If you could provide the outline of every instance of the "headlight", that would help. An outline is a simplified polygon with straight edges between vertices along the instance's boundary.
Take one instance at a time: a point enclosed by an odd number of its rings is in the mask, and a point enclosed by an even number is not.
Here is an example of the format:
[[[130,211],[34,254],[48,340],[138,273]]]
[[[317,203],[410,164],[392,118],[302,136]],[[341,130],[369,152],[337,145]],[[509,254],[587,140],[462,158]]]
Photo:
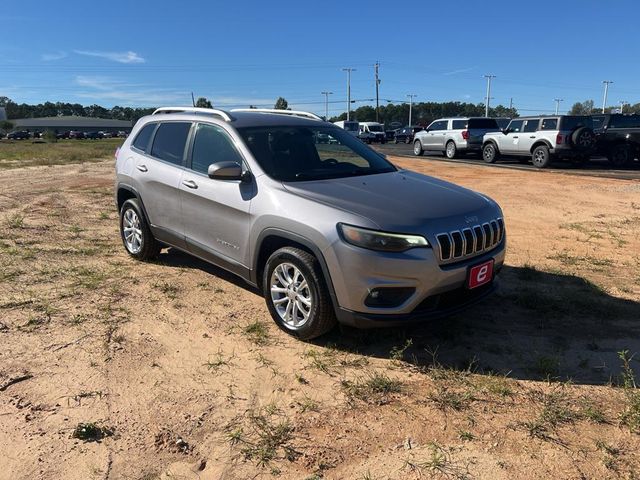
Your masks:
[[[372,250],[394,252],[402,252],[414,248],[430,246],[428,242],[423,236],[382,232],[339,223],[337,227],[342,239],[348,243],[360,247]]]

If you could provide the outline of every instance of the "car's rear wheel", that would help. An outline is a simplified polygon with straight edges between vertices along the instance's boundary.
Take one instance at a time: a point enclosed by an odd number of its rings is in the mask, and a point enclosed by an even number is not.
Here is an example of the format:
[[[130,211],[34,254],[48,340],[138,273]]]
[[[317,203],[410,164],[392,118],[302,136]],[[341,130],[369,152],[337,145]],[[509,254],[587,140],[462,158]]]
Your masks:
[[[532,154],[532,164],[538,168],[546,168],[550,163],[551,159],[549,150],[547,146],[542,145],[535,148]]]
[[[448,141],[446,145],[445,154],[448,159],[455,159],[457,155],[457,148],[454,141]]]
[[[483,147],[482,154],[482,158],[485,162],[490,164],[495,163],[498,158],[498,152],[496,146],[492,143],[488,143]]]
[[[137,199],[133,198],[124,202],[120,212],[120,231],[122,240],[125,248],[129,254],[136,259],[144,261],[153,259],[158,256],[161,249],[159,242],[155,239],[150,229],[143,212]]]
[[[422,156],[424,152],[423,147],[420,140],[416,140],[414,143],[413,152],[415,156]]]
[[[621,168],[625,166],[630,162],[631,158],[631,149],[626,145],[615,145],[611,150],[607,158],[612,165],[618,168]]]
[[[272,254],[266,262],[263,277],[263,292],[270,314],[278,326],[286,332],[303,340],[308,340],[323,335],[332,329],[337,322],[326,283],[317,260],[313,255],[300,249],[291,247],[283,247]]]

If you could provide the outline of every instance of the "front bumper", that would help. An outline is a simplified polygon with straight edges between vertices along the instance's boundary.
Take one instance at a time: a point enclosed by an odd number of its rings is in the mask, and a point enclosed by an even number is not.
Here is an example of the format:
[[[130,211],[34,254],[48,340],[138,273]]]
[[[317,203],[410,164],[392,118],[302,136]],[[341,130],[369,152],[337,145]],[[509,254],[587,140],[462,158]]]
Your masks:
[[[460,312],[479,302],[496,291],[499,285],[495,276],[491,283],[473,290],[468,290],[464,287],[441,294],[428,297],[415,308],[412,312],[404,314],[376,314],[351,311],[340,307],[337,312],[338,321],[343,324],[358,328],[367,328],[405,326],[446,317]]]
[[[478,300],[479,293],[485,291],[484,287],[472,290],[466,289],[469,267],[494,259],[494,274],[499,272],[504,262],[506,247],[506,236],[493,249],[455,263],[440,265],[432,248],[415,248],[403,253],[390,253],[374,252],[350,245],[339,240],[323,252],[337,299],[336,311],[339,321],[347,324],[366,323],[365,320],[371,320],[377,325],[393,324],[448,315]],[[366,305],[367,299],[373,289],[398,288],[413,289],[413,293],[398,305],[381,307]]]

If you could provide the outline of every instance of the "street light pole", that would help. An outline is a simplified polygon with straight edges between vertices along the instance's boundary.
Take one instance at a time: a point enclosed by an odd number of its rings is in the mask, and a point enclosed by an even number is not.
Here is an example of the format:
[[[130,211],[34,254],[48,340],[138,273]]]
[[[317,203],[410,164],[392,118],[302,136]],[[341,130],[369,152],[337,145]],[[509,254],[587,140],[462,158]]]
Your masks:
[[[615,82],[607,80],[605,80],[601,82],[605,85],[604,89],[604,93],[602,109],[602,113],[604,114],[606,105],[608,90],[610,84]]]
[[[356,70],[357,69],[353,68],[347,67],[349,68],[342,68],[342,71],[346,71],[347,73],[347,121],[351,120],[350,119],[350,113],[351,95],[350,86],[351,76],[351,72]]]
[[[380,82],[379,75],[379,62],[376,62],[374,66],[375,70],[375,76],[376,98],[376,122],[379,122],[379,85],[381,81]]]
[[[496,76],[491,74],[488,74],[483,77],[487,79],[487,90],[485,108],[485,117],[489,117],[489,105],[491,96],[491,83],[493,78],[496,78]]]
[[[410,99],[409,106],[409,121],[408,126],[411,127],[412,125],[412,104],[413,98],[417,96],[417,94],[407,94],[406,96]]]
[[[555,111],[555,115],[558,115],[559,111],[559,105],[563,100],[564,99],[556,98],[554,100],[556,103]]]
[[[328,101],[329,95],[334,94],[332,93],[334,92],[324,91],[320,93],[323,95],[325,95],[325,121],[328,121]]]
[[[624,105],[628,103],[627,102],[623,100],[621,100],[619,101],[620,105],[620,112],[622,115],[623,111]]]

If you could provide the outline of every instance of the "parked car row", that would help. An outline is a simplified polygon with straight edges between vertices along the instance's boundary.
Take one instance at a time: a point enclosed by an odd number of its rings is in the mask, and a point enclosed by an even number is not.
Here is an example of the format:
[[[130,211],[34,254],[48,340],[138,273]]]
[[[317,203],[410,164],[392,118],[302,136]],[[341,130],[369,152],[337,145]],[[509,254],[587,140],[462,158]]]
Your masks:
[[[480,156],[486,163],[494,163],[502,157],[514,157],[540,168],[548,167],[553,160],[561,159],[579,163],[587,161],[593,156],[605,156],[613,166],[623,167],[640,158],[640,115],[605,114],[585,116],[559,115],[518,117],[511,120],[503,129],[500,124],[506,119],[480,118],[449,118],[437,119],[424,129],[413,133],[413,150],[415,155],[420,156],[426,151],[440,151],[448,158],[452,159],[466,153],[473,153]],[[409,138],[408,127],[404,127],[398,140]]]
[[[112,131],[114,132],[101,131],[81,132],[83,131],[68,130],[70,131],[59,132],[55,132],[56,139],[91,139],[114,138],[126,138],[129,134],[124,131]],[[17,140],[25,140],[35,138],[42,138],[45,136],[45,132],[38,130],[35,131],[23,130],[11,132],[6,135],[6,139]]]

